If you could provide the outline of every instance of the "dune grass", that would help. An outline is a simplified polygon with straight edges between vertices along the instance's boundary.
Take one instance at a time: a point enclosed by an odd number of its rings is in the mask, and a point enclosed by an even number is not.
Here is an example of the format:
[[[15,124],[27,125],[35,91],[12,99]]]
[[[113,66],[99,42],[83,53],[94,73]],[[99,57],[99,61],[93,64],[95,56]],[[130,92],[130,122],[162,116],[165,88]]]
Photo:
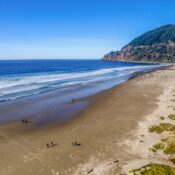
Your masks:
[[[155,153],[156,152],[162,150],[165,155],[174,155],[175,153],[175,140],[171,138],[168,138],[160,140],[163,142],[155,144],[150,149],[150,150]]]
[[[171,155],[175,154],[175,141],[171,141],[170,143],[169,141],[163,150],[164,154],[169,155],[170,154]]]
[[[161,143],[160,143],[153,145],[153,148],[157,150],[163,150],[165,148],[165,144]]]
[[[175,114],[170,114],[168,117],[169,119],[174,120],[175,120]]]
[[[150,132],[154,132],[158,134],[159,134],[165,131],[175,131],[175,125],[168,123],[161,123],[158,125],[154,125],[149,127],[148,131]]]
[[[150,132],[159,134],[166,131],[170,134],[167,138],[161,139],[161,142],[153,145],[150,149],[153,152],[162,151],[165,155],[169,155],[169,160],[174,164],[175,164],[175,160],[173,157],[174,157],[175,153],[175,125],[170,123],[161,123],[158,125],[153,125],[148,128],[149,133]],[[175,168],[163,164],[159,164],[151,163],[140,168],[131,170],[130,173],[132,173],[134,175],[175,175]],[[174,120],[175,120],[175,114],[170,114],[168,117],[169,119]],[[160,116],[160,120],[164,120],[164,117]],[[171,159],[170,158],[171,157],[172,157]]]
[[[146,165],[138,169],[134,169],[129,172],[132,173],[134,175],[175,175],[175,168],[165,165],[161,164],[156,164],[153,163]]]
[[[164,120],[165,118],[162,116],[160,116],[160,120]]]

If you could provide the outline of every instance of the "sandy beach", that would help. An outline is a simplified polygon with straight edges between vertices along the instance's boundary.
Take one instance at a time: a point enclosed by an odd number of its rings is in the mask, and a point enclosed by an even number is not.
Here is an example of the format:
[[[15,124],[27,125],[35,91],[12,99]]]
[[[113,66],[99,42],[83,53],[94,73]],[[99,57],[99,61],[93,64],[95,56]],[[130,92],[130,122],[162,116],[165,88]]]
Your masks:
[[[2,124],[0,127],[0,175],[25,175],[36,175],[78,175],[91,174],[98,175],[129,174],[130,170],[152,162],[163,163],[170,166],[174,166],[168,159],[168,157],[158,153],[151,152],[149,149],[152,145],[158,142],[165,137],[166,132],[159,135],[153,134],[148,132],[148,128],[152,125],[161,122],[159,116],[164,116],[166,121],[171,122],[166,116],[174,113],[174,101],[173,96],[175,93],[175,66],[145,74],[134,78],[125,83],[91,97],[83,100],[89,104],[86,109],[77,114],[77,116],[66,122],[61,124],[41,127],[36,127],[32,122],[33,118],[30,123],[22,124],[21,120],[7,124]],[[59,115],[59,113],[54,113],[54,115]],[[19,112],[23,114],[24,110]],[[41,115],[36,117],[42,118]],[[49,144],[49,149],[46,145]]]

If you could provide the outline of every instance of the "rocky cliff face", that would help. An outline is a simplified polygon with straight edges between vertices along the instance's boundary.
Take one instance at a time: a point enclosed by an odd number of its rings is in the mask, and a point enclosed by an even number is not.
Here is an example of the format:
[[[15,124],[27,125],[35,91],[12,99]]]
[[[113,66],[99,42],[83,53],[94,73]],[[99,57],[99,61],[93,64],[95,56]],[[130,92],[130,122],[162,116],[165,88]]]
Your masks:
[[[148,32],[140,36],[132,41],[127,45],[120,50],[121,51],[112,52],[108,54],[103,57],[103,60],[108,61],[143,61],[164,62],[175,62],[175,25],[166,25],[154,30]]]

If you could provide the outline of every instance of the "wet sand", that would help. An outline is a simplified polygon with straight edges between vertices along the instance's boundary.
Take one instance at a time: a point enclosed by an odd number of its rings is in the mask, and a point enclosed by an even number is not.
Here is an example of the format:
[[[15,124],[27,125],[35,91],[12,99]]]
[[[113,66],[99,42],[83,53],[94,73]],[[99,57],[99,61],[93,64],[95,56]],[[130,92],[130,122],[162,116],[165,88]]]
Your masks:
[[[50,125],[60,124],[65,122],[69,120],[75,116],[89,105],[89,98],[93,96],[98,93],[111,88],[128,80],[130,76],[135,76],[131,74],[128,78],[128,76],[120,78],[103,81],[94,82],[87,84],[76,85],[60,89],[57,89],[43,93],[33,95],[22,98],[16,98],[18,99],[2,102],[0,104],[0,124],[8,123],[12,123],[16,121],[23,120],[32,120],[32,127],[42,127]]]
[[[84,174],[120,174],[123,165],[132,160],[139,159],[141,155],[137,154],[134,154],[128,150],[128,146],[123,145],[120,143],[129,138],[137,131],[138,123],[144,119],[144,117],[154,112],[157,107],[158,97],[163,93],[164,89],[163,85],[166,81],[168,79],[174,80],[174,69],[167,69],[154,72],[139,76],[123,84],[102,93],[96,95],[90,99],[90,105],[73,119],[63,124],[40,128],[32,127],[32,123],[23,124],[19,121],[13,123],[1,125],[0,128],[0,174],[5,175],[30,175],[37,174],[48,175],[52,174],[59,175],[75,174],[79,175]],[[47,148],[47,143],[49,143],[53,141],[55,146]],[[82,144],[79,146],[73,146],[71,142],[76,142]],[[19,111],[22,113],[25,111]]]

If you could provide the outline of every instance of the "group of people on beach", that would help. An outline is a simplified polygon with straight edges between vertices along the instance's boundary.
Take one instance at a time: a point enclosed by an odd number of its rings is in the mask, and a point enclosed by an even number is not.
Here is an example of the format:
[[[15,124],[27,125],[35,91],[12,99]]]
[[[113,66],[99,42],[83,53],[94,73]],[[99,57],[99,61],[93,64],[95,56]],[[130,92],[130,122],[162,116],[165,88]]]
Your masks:
[[[53,147],[57,145],[56,143],[55,145],[53,141],[51,141],[51,142],[46,144],[47,146],[47,148]]]
[[[53,147],[57,145],[57,143],[54,143],[52,140],[51,142],[46,144],[47,148],[49,148]],[[81,146],[82,144],[75,141],[76,142],[72,142],[72,146]]]
[[[30,123],[30,121],[25,119],[24,119],[20,121],[23,123],[21,124],[25,124]]]

